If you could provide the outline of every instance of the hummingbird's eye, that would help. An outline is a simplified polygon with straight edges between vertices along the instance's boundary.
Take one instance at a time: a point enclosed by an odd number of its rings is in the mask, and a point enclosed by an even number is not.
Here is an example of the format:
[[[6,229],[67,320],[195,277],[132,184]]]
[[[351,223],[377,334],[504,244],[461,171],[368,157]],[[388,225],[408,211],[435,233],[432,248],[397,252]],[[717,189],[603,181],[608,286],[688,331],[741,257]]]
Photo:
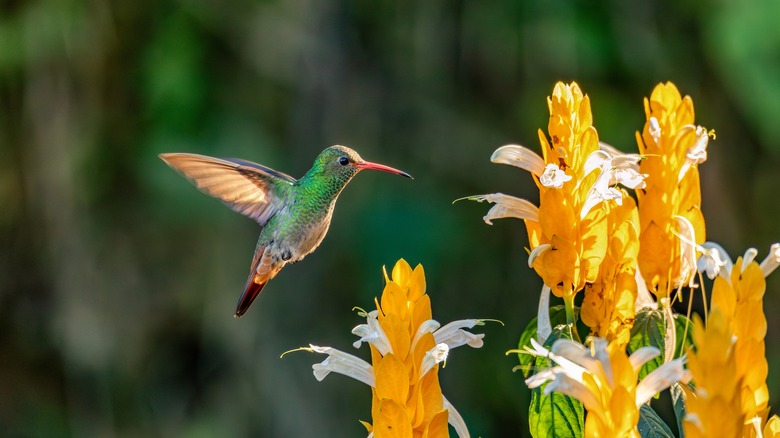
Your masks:
[[[343,156],[338,159],[338,163],[343,166],[345,166],[349,164],[349,160],[347,157],[343,157]]]

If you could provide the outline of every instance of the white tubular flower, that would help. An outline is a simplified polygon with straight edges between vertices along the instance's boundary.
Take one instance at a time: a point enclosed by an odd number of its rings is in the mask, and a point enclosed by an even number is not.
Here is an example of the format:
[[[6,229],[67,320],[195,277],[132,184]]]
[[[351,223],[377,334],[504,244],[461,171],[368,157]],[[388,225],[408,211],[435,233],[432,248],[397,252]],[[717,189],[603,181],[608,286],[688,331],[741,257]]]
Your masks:
[[[642,347],[627,358],[623,349],[610,346],[605,339],[593,338],[590,348],[568,339],[558,339],[549,351],[532,339],[532,347],[525,350],[534,355],[547,357],[558,365],[539,371],[525,381],[531,389],[548,382],[544,390],[545,395],[555,391],[580,400],[588,412],[586,423],[593,421],[599,422],[605,418],[622,418],[645,403],[656,394],[678,381],[688,382],[690,375],[683,367],[683,359],[675,359],[657,368],[635,385],[640,370],[643,365],[660,354],[659,349],[652,347]],[[616,392],[627,393],[634,398],[635,406],[625,406],[625,403],[615,403],[612,397]],[[624,430],[617,436],[624,436]],[[613,376],[622,376],[619,380]]]
[[[552,248],[552,244],[540,244],[531,251],[528,258],[528,264],[529,268],[533,268],[533,265],[536,259],[543,253],[548,250]]]
[[[529,149],[519,145],[507,145],[499,148],[492,154],[491,159],[492,163],[506,164],[518,167],[527,171],[539,177],[545,172],[545,164],[543,159],[536,153]]]
[[[375,386],[375,379],[372,365],[357,357],[331,347],[322,347],[309,344],[311,348],[303,350],[329,355],[322,363],[312,365],[314,377],[321,382],[329,373],[334,372],[353,378],[370,386]]]
[[[636,389],[636,405],[638,407],[647,402],[656,394],[662,391],[677,382],[688,383],[691,378],[691,373],[684,368],[684,358],[678,358],[665,363],[646,375],[639,383]],[[638,370],[641,366],[634,368]]]
[[[733,268],[733,264],[726,250],[720,245],[715,242],[708,241],[699,246],[698,250],[702,253],[697,262],[697,270],[706,274],[708,278],[712,280],[719,275],[730,281],[731,272]]]
[[[541,291],[537,315],[537,337],[540,343],[544,343],[551,333],[552,331],[551,322],[549,312],[549,305],[551,288],[545,284]]]
[[[354,341],[353,346],[358,349],[364,341],[372,345],[383,355],[392,352],[391,342],[377,320],[378,312],[375,310],[368,313],[367,318],[367,324],[361,324],[352,329],[352,333],[360,337],[359,341]]]
[[[635,304],[635,310],[638,312],[644,308],[658,309],[658,304],[652,297],[648,289],[644,279],[638,267],[637,268],[635,274],[635,280],[637,284],[637,298]]]
[[[435,346],[426,352],[421,365],[419,377],[420,379],[437,364],[446,361],[449,352],[449,348],[447,344],[441,343]]]
[[[761,262],[760,267],[765,278],[774,271],[780,264],[780,243],[775,243],[771,245],[770,251],[766,258]]]
[[[678,176],[678,181],[682,180],[685,174],[691,166],[697,165],[703,163],[707,158],[707,147],[709,139],[709,134],[705,127],[689,125],[685,127],[689,130],[695,128],[696,135],[696,139],[693,145],[686,151],[686,159],[680,169]],[[684,129],[681,133],[687,132]]]
[[[539,178],[541,185],[550,188],[561,188],[565,182],[571,181],[572,176],[568,175],[557,165],[553,163],[545,165],[544,171]]]
[[[467,428],[465,422],[462,417],[452,404],[445,398],[447,397],[442,396],[444,409],[448,410],[448,423],[453,426],[459,438],[471,438]]]
[[[462,198],[480,202],[486,201],[495,204],[482,219],[488,224],[492,225],[492,219],[509,218],[515,218],[537,222],[539,221],[539,209],[529,201],[500,193],[494,193],[496,194],[479,195]]]
[[[468,345],[474,348],[481,348],[483,345],[484,334],[476,334],[463,330],[465,328],[471,329],[477,325],[482,325],[484,320],[474,319],[452,321],[434,332],[433,333],[436,344],[442,343],[447,345],[449,349],[453,349],[463,345]]]
[[[435,320],[431,319],[430,320],[424,321],[417,330],[412,340],[410,350],[413,351],[417,343],[422,336],[427,333],[433,333],[440,328],[440,323]],[[435,341],[438,343],[440,341]]]
[[[676,280],[676,286],[682,285],[687,283],[687,286],[692,287],[695,282],[695,274],[697,267],[695,235],[695,231],[690,221],[686,218],[682,216],[674,216],[680,228],[680,272],[679,276]]]

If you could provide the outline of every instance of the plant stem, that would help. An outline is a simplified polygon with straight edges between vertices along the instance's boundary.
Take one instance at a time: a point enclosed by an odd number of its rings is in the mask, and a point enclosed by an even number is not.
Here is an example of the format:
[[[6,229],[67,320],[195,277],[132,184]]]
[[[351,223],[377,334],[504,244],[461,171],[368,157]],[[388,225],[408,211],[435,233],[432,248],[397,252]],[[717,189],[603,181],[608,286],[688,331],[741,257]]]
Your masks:
[[[570,339],[580,342],[580,338],[576,328],[576,322],[574,314],[574,294],[573,293],[564,296],[565,312],[568,326],[570,330]]]

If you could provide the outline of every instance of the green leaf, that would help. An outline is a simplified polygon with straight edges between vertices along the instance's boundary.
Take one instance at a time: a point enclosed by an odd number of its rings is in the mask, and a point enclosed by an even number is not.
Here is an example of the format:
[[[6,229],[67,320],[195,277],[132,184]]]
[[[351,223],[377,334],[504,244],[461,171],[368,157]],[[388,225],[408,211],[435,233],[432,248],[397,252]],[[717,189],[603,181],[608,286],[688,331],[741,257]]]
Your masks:
[[[684,438],[683,420],[686,413],[686,402],[683,389],[680,383],[674,383],[670,388],[670,393],[672,398],[675,415],[677,423],[678,433],[679,438]]]
[[[525,346],[531,347],[531,339],[536,337],[537,333],[537,318],[533,318],[528,324],[521,335],[518,344],[518,349],[522,351]],[[550,313],[551,325],[555,326],[566,323],[565,309],[563,305],[558,305],[556,306],[551,306],[549,311]],[[523,372],[524,377],[528,377],[536,358],[529,354],[518,354],[520,368]]]
[[[531,433],[534,438],[569,438],[582,437],[584,433],[584,408],[581,402],[568,396],[554,392],[545,396],[543,392],[548,383],[533,389],[531,403],[529,407],[529,425]],[[571,325],[559,324],[553,330],[551,334],[545,342],[544,346],[548,348],[557,340],[561,338],[570,338]],[[544,357],[536,357],[534,363],[535,369],[539,370],[553,366],[553,362]]]
[[[531,339],[536,337],[537,329],[537,318],[533,318],[528,324],[522,333],[518,343],[518,350],[524,351],[525,346],[531,347]],[[523,376],[527,378],[535,361],[536,357],[530,354],[519,353],[518,356],[520,367],[523,373]]]
[[[665,344],[664,338],[665,332],[664,314],[662,310],[656,309],[645,308],[637,314],[634,324],[631,331],[631,336],[627,349],[628,355],[639,349],[646,346],[652,346],[660,349],[661,355],[645,363],[640,370],[639,375],[640,380],[659,366],[663,364],[663,356]]]
[[[650,406],[644,403],[640,408],[640,412],[639,421],[637,427],[642,438],[675,438],[670,429]]]
[[[693,334],[692,336],[693,325],[691,321],[685,316],[678,313],[675,317],[676,339],[675,358],[678,358],[685,354],[692,345],[693,347]],[[687,325],[687,332],[686,329],[686,323]]]

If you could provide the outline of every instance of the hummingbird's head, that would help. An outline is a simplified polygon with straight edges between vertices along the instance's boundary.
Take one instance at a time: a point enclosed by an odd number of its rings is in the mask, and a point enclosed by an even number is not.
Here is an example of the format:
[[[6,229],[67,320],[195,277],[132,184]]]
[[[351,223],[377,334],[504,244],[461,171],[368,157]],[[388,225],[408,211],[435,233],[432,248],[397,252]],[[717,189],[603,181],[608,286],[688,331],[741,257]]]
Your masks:
[[[316,159],[312,170],[316,169],[325,174],[332,175],[347,181],[363,169],[379,170],[411,178],[411,176],[407,173],[391,167],[375,163],[368,162],[362,159],[358,153],[348,147],[337,145],[325,149]]]

